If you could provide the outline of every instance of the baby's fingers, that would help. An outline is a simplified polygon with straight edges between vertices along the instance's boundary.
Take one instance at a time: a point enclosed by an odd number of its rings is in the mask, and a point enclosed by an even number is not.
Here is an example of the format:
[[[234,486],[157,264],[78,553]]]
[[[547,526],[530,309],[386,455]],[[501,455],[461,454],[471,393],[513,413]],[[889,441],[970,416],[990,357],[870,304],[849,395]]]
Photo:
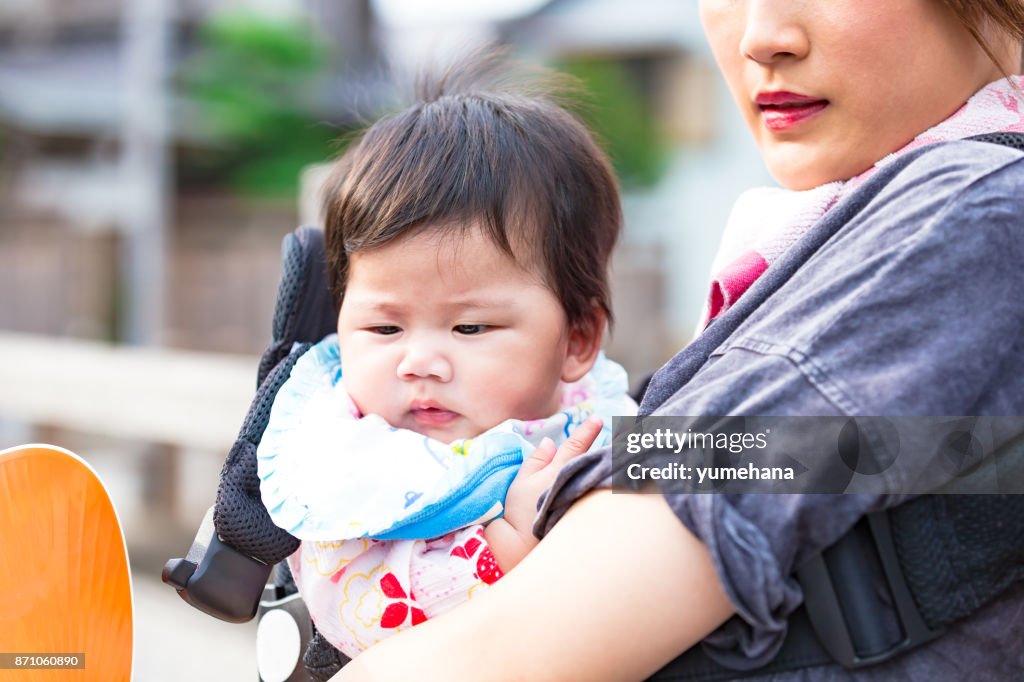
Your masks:
[[[529,457],[524,462],[521,468],[519,476],[527,476],[546,467],[556,455],[556,447],[553,441],[549,438],[545,437]]]
[[[552,463],[558,470],[569,461],[588,451],[594,441],[600,433],[604,423],[599,417],[591,416],[579,426],[555,453]]]

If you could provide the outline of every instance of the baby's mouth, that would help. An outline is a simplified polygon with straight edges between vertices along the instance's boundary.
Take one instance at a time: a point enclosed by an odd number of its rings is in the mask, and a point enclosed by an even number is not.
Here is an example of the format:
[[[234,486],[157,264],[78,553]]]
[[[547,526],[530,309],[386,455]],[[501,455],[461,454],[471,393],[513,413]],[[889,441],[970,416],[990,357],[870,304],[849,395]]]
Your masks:
[[[412,405],[410,413],[415,421],[426,426],[442,426],[450,423],[459,417],[459,413],[447,409],[440,405],[433,403],[421,403]]]

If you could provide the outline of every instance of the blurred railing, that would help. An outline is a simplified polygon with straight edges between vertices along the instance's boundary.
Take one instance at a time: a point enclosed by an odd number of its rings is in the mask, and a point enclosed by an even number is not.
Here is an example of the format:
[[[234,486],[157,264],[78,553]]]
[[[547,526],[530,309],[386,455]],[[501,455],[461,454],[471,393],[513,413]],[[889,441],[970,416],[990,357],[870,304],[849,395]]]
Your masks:
[[[256,357],[120,346],[42,336],[0,333],[0,414],[35,425],[51,426],[182,447],[225,452],[232,442],[255,390]]]
[[[129,454],[128,459],[106,458],[107,473],[131,482],[126,489],[112,492],[121,510],[135,510],[122,518],[130,544],[145,545],[175,538],[197,524],[204,508],[213,502],[219,464],[229,451],[255,390],[257,357],[123,346],[35,335],[0,333],[0,418],[29,426],[30,439],[73,448],[81,437],[99,437],[108,442],[127,444],[98,449]],[[91,446],[81,454],[91,461],[100,452]],[[196,473],[196,458],[207,466]],[[3,443],[0,448],[19,444]]]

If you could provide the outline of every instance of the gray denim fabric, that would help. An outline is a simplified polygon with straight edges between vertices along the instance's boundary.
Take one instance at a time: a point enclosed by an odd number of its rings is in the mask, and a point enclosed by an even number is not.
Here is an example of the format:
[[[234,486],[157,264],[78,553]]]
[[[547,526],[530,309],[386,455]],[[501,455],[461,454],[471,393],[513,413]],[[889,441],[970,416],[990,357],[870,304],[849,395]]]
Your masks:
[[[895,160],[843,201],[763,275],[738,303],[654,376],[640,412],[675,415],[1024,415],[1024,159],[1020,152],[984,143],[959,142],[928,147]],[[836,541],[864,515],[905,501],[899,496],[773,495],[697,495],[666,495],[678,518],[707,546],[737,615],[702,642],[708,654],[727,666],[744,670],[771,660],[784,639],[787,617],[802,603],[802,591],[793,576],[794,567]],[[1024,678],[1024,588],[1019,585],[992,604],[952,627],[944,636],[897,659],[853,674],[835,665],[746,679],[791,681],[918,679],[1020,680]],[[610,483],[611,459],[607,450],[579,459],[564,469],[541,504],[535,530],[542,535],[574,501],[590,490]]]

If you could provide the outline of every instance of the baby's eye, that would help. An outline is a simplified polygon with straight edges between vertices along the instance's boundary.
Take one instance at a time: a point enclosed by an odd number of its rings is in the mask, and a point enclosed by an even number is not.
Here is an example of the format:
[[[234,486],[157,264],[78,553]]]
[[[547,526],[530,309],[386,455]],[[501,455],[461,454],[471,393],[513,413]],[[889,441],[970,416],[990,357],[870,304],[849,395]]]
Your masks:
[[[384,335],[393,335],[398,333],[402,330],[398,327],[393,325],[381,325],[379,326],[375,326],[370,328],[370,332],[371,331],[377,334]]]
[[[459,334],[466,335],[476,335],[482,333],[488,329],[488,325],[478,324],[463,324],[454,326],[454,331]]]

